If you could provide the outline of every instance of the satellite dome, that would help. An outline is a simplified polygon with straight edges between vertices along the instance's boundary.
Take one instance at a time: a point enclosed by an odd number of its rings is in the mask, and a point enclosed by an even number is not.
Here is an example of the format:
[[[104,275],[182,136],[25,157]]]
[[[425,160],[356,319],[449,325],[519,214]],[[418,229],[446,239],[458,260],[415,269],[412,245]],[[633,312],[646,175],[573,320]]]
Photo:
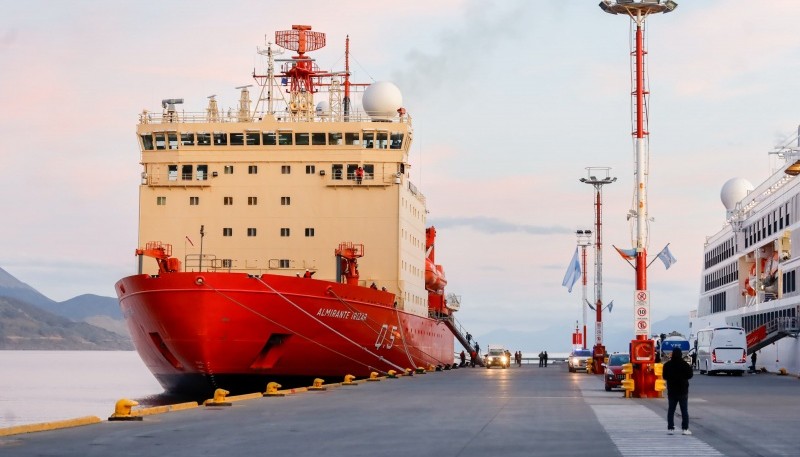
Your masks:
[[[365,112],[374,120],[388,120],[397,116],[397,110],[402,107],[402,95],[398,87],[392,83],[387,81],[381,81],[371,84],[365,91],[362,98],[362,104]]]
[[[727,211],[730,212],[734,210],[736,204],[747,196],[749,192],[753,191],[754,187],[750,182],[743,178],[732,178],[723,185],[720,195],[721,200]]]
[[[323,100],[318,103],[317,104],[315,109],[317,115],[326,115],[330,113],[330,105],[328,101],[327,100]]]

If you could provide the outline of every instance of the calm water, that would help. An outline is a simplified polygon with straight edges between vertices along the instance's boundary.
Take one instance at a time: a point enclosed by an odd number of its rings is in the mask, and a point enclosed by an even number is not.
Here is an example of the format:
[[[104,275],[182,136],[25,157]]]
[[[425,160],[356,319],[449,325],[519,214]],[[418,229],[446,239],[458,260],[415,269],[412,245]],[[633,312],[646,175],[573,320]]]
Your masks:
[[[0,428],[23,424],[43,422],[93,415],[105,419],[113,413],[115,402],[121,398],[135,399],[141,404],[158,402],[157,396],[164,391],[134,351],[0,351]]]

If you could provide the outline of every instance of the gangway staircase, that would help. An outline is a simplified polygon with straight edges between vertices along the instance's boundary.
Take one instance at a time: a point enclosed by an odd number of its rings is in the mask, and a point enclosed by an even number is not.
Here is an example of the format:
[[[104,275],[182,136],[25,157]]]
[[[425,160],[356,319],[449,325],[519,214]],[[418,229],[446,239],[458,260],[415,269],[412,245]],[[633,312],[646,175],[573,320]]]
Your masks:
[[[439,320],[444,323],[451,331],[455,337],[464,348],[469,355],[475,348],[471,346],[471,342],[466,339],[466,331],[456,319],[451,315],[446,316],[440,316]],[[484,366],[483,359],[478,353],[474,364],[481,366]]]
[[[770,321],[747,334],[747,354],[749,355],[785,337],[797,338],[800,333],[800,320],[796,317],[780,317]]]

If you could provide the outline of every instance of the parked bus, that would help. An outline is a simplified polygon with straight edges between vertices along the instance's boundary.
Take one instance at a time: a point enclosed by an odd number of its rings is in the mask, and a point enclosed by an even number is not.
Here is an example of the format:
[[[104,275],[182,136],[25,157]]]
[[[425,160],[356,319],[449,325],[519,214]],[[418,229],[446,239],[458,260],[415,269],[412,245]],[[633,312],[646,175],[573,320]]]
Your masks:
[[[697,362],[701,374],[713,375],[720,372],[725,372],[740,376],[746,371],[746,333],[742,327],[716,327],[701,330],[697,332]]]

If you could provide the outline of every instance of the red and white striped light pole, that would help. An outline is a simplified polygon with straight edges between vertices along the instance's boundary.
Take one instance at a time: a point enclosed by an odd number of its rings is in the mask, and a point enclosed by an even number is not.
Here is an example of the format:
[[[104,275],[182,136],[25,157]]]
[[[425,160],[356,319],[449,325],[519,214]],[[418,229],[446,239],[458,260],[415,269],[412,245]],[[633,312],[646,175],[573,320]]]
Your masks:
[[[649,338],[649,313],[650,303],[647,285],[647,261],[646,257],[647,235],[647,174],[648,155],[647,100],[649,92],[645,82],[645,57],[647,53],[644,47],[645,20],[651,14],[672,12],[678,5],[672,0],[602,0],[599,5],[602,10],[610,14],[624,14],[630,18],[632,26],[635,25],[635,47],[631,52],[635,73],[634,87],[632,93],[632,102],[635,113],[633,137],[635,141],[635,176],[636,188],[635,192],[636,206],[633,210],[636,222],[636,287],[634,299],[634,318],[636,339],[631,342],[631,361],[634,365],[634,397],[643,398],[657,397],[661,394],[654,389],[656,377],[653,373],[653,365],[655,353],[653,342]]]

